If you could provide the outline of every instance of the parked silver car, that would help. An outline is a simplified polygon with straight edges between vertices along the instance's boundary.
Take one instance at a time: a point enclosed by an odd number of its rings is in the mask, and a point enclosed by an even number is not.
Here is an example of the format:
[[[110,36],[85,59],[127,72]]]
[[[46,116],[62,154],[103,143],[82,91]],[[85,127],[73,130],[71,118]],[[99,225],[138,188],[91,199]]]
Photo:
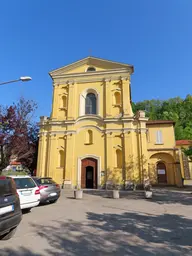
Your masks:
[[[49,203],[54,203],[59,199],[61,190],[59,184],[56,183],[52,178],[48,177],[32,177],[33,179],[36,183],[39,188],[40,192],[40,203],[51,202]]]

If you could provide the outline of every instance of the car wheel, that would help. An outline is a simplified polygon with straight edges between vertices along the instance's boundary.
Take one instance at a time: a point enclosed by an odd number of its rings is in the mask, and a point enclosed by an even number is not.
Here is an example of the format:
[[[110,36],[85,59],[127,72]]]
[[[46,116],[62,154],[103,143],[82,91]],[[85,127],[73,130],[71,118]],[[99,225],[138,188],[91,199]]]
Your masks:
[[[16,231],[16,227],[13,229],[8,233],[0,237],[0,240],[8,240],[14,235]]]
[[[56,203],[58,199],[56,199],[48,201],[52,204],[52,203]]]
[[[22,212],[25,213],[29,213],[31,210],[31,208],[25,208],[27,209],[23,209]]]

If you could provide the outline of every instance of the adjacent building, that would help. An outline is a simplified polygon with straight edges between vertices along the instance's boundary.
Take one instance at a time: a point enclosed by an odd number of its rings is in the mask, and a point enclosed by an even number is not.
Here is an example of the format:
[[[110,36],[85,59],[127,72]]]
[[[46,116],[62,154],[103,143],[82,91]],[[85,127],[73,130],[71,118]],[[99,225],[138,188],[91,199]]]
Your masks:
[[[107,182],[126,183],[133,181],[139,184],[143,182],[145,178],[149,178],[155,184],[181,185],[181,178],[180,161],[177,154],[178,150],[175,143],[174,126],[174,122],[170,121],[149,121],[144,111],[138,111],[135,115],[132,110],[131,97],[131,77],[135,68],[131,65],[115,62],[93,57],[88,57],[71,64],[49,72],[53,82],[53,89],[52,112],[50,117],[41,117],[40,122],[39,145],[37,175],[42,176],[50,176],[65,187],[98,188],[105,185]]]

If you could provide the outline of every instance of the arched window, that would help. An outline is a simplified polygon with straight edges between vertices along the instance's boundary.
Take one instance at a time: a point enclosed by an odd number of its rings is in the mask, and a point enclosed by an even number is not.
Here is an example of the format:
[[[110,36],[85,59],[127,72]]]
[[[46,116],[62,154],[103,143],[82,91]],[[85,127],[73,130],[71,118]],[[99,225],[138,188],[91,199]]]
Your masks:
[[[85,104],[85,114],[96,114],[97,102],[96,97],[94,93],[89,93],[86,95]]]
[[[67,106],[67,97],[66,96],[62,96],[62,105],[61,103],[62,107],[62,108],[66,108]]]
[[[64,150],[60,150],[59,153],[59,165],[60,167],[64,167]]]
[[[96,71],[96,68],[91,66],[89,67],[88,67],[86,71],[88,72],[92,72]]]
[[[92,144],[93,142],[93,132],[91,130],[87,130],[89,131],[86,131],[86,144]]]
[[[115,105],[120,105],[121,103],[121,94],[118,92],[116,92],[114,93]]]
[[[117,149],[116,152],[116,167],[118,168],[122,168],[122,151],[119,149]]]

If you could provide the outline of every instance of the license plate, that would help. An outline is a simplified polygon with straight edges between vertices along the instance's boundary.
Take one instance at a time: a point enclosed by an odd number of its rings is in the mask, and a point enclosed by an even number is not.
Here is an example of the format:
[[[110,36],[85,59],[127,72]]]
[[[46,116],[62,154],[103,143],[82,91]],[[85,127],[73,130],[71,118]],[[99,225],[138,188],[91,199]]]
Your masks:
[[[56,196],[58,194],[56,193],[50,193],[49,196]]]
[[[28,196],[32,194],[32,192],[30,191],[22,191],[21,194],[25,196]]]
[[[8,213],[14,211],[14,205],[10,205],[12,206],[8,206],[6,207],[0,208],[0,215],[2,215],[6,213]]]

